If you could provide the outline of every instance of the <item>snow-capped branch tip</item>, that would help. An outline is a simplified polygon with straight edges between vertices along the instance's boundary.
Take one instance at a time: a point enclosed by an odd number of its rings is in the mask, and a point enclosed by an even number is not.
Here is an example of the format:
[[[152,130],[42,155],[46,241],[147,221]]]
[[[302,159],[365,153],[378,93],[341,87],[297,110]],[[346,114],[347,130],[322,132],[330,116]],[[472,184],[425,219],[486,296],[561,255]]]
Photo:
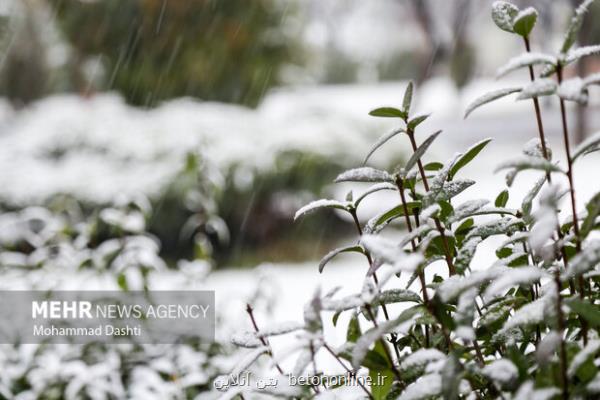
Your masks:
[[[336,177],[334,181],[335,183],[344,182],[393,182],[394,180],[392,176],[388,172],[381,170],[369,167],[360,167],[362,168],[357,168],[346,171]]]
[[[522,89],[522,87],[511,87],[492,91],[485,94],[479,97],[469,104],[466,109],[464,116],[465,120],[474,110],[486,104],[516,92],[520,92]]]
[[[502,77],[511,72],[521,68],[539,64],[545,64],[555,66],[558,62],[557,58],[553,56],[547,54],[531,52],[526,52],[509,60],[509,62],[502,67],[498,69],[496,76],[498,78]]]
[[[319,199],[321,200],[316,200],[306,205],[301,208],[295,213],[294,220],[295,221],[304,216],[308,214],[323,208],[332,208],[344,210],[348,210],[350,204],[342,202],[335,200],[323,199]]]

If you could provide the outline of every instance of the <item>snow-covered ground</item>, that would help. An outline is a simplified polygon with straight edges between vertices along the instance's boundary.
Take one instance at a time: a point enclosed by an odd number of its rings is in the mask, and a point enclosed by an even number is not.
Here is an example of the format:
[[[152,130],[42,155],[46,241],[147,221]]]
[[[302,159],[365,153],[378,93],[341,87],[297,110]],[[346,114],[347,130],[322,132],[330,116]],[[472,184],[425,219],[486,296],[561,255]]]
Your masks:
[[[272,92],[256,110],[230,105],[198,102],[191,99],[173,100],[154,110],[142,110],[128,106],[116,94],[100,94],[88,99],[67,95],[49,97],[20,112],[14,112],[5,103],[0,109],[0,192],[0,199],[16,205],[39,202],[51,195],[60,192],[70,193],[81,199],[101,203],[110,201],[120,194],[143,193],[151,197],[159,193],[182,166],[187,152],[198,152],[220,171],[229,166],[239,164],[260,170],[273,168],[274,159],[281,151],[298,149],[338,158],[350,167],[361,160],[370,144],[380,135],[394,126],[394,120],[368,117],[368,111],[381,105],[400,105],[406,82],[373,85],[347,85],[285,89]],[[497,147],[505,143],[512,149],[536,133],[530,103],[506,99],[479,110],[467,121],[462,121],[462,113],[470,101],[487,90],[511,85],[515,82],[476,81],[459,93],[449,80],[435,79],[426,83],[417,91],[415,113],[434,113],[423,125],[423,133],[441,128],[445,130],[432,152],[444,157],[484,137],[495,137]],[[407,145],[394,142],[379,151],[373,161],[377,166],[407,150]],[[555,107],[546,116],[552,144],[556,143],[559,124]],[[599,126],[600,122],[595,117],[591,125]]]

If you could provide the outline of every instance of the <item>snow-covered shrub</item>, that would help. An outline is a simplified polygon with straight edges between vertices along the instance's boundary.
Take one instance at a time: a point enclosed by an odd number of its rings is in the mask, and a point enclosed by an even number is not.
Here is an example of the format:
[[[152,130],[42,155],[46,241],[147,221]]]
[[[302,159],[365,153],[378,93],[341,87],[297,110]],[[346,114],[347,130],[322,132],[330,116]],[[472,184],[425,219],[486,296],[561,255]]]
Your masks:
[[[362,189],[350,191],[344,199],[322,199],[309,204],[297,211],[296,219],[329,207],[348,213],[355,223],[358,240],[327,254],[319,264],[319,272],[339,253],[354,253],[365,258],[365,276],[361,292],[341,297],[336,289],[325,294],[317,290],[305,306],[304,321],[261,326],[248,305],[249,330],[234,335],[232,342],[248,350],[231,374],[217,381],[229,380],[230,386],[216,385],[224,391],[223,398],[253,398],[257,393],[299,398],[335,398],[336,392],[356,398],[391,399],[513,399],[596,398],[600,392],[599,349],[600,305],[598,301],[600,254],[600,241],[593,239],[600,213],[600,193],[587,201],[585,210],[576,209],[573,177],[578,159],[600,148],[600,134],[596,134],[576,147],[570,146],[565,101],[586,102],[589,87],[599,82],[598,76],[563,79],[564,67],[582,57],[600,52],[600,46],[572,48],[589,0],[585,1],[575,12],[559,53],[552,55],[530,52],[529,36],[539,15],[533,7],[522,10],[508,2],[494,2],[492,19],[502,29],[521,37],[527,51],[499,70],[499,76],[524,67],[530,70],[531,83],[486,94],[467,108],[467,115],[478,107],[512,93],[519,93],[519,99],[533,99],[532,115],[538,123],[539,137],[526,142],[520,155],[497,161],[496,171],[505,171],[507,188],[500,188],[495,200],[477,199],[458,201],[454,197],[477,185],[461,175],[461,169],[480,154],[491,140],[485,139],[442,163],[428,160],[428,149],[441,132],[425,135],[418,126],[428,117],[411,113],[413,85],[407,86],[402,107],[380,107],[369,114],[399,120],[399,128],[382,136],[368,153],[363,166],[340,173],[335,182],[354,182]],[[563,124],[566,165],[551,159],[560,149],[551,150],[546,143],[538,97],[556,95]],[[395,136],[405,139],[413,155],[390,172],[366,166],[372,153]],[[356,214],[364,198],[384,190],[398,193],[398,204],[373,216],[363,225]],[[507,207],[511,187],[523,170],[540,177],[516,209]],[[477,248],[490,237],[501,238],[494,259],[487,259],[485,268],[472,269]],[[256,384],[234,385],[239,374],[262,358],[270,358],[265,376],[255,377]],[[347,323],[346,341],[334,344],[323,332],[329,324],[337,325]],[[279,335],[295,335],[294,346],[278,355],[269,342]],[[282,367],[282,361],[295,355],[294,367]],[[390,228],[403,222],[403,233]],[[536,77],[534,66],[542,66]]]

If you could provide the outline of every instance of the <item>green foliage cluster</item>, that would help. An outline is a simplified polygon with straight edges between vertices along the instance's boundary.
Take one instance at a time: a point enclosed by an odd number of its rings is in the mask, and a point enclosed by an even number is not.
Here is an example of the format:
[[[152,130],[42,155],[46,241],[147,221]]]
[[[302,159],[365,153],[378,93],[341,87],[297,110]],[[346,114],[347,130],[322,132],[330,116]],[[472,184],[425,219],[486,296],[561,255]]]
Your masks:
[[[320,356],[329,358],[340,367],[347,383],[359,378],[359,384],[352,385],[358,397],[374,399],[596,399],[600,392],[600,303],[599,294],[600,241],[593,239],[600,227],[600,193],[586,201],[586,210],[577,210],[572,177],[578,161],[587,154],[600,150],[600,132],[574,148],[570,144],[565,101],[586,102],[589,88],[598,83],[598,75],[563,79],[563,68],[581,58],[600,52],[600,46],[574,48],[575,38],[591,0],[584,1],[576,10],[557,55],[530,52],[529,37],[536,23],[538,12],[532,8],[521,10],[509,2],[494,2],[492,17],[498,27],[523,39],[527,51],[499,70],[499,76],[521,68],[530,70],[530,84],[486,94],[467,107],[467,115],[482,105],[515,92],[532,103],[539,136],[526,143],[521,154],[502,161],[496,171],[506,171],[506,188],[501,188],[495,200],[475,199],[458,202],[455,197],[474,185],[474,181],[460,177],[463,167],[472,162],[491,141],[486,139],[444,162],[425,162],[429,148],[440,134],[439,130],[420,141],[420,125],[427,117],[412,114],[413,84],[407,87],[401,107],[384,107],[371,111],[372,116],[397,119],[399,128],[382,136],[368,153],[365,161],[391,138],[401,134],[412,148],[412,156],[390,171],[364,166],[343,172],[334,181],[371,185],[366,190],[349,192],[344,200],[320,199],[297,210],[296,219],[325,208],[346,212],[354,221],[359,240],[329,252],[318,265],[321,273],[332,259],[341,253],[356,253],[366,260],[366,275],[360,292],[340,297],[337,289],[324,294],[317,290],[304,308],[304,322],[258,326],[249,305],[247,310],[252,323],[251,329],[234,335],[231,342],[250,350],[238,372],[264,355],[269,358],[281,381],[288,382],[288,376],[309,375],[308,384],[280,390],[279,395],[290,398],[317,398],[341,386],[324,384],[340,374],[319,364]],[[546,142],[538,97],[554,96],[560,105],[566,166],[552,160],[552,152]],[[398,204],[361,224],[356,213],[365,197],[387,190],[398,194]],[[523,170],[540,176],[516,208],[509,208],[510,189]],[[490,237],[503,238],[493,259],[483,268],[472,269],[472,262],[479,245]],[[348,320],[346,340],[341,346],[334,346],[324,332],[330,317],[334,326]],[[268,338],[294,333],[296,345],[290,353],[274,354]],[[252,397],[257,392],[273,394],[274,388],[232,387],[224,396]],[[298,356],[293,370],[284,370],[277,362],[296,352]],[[387,229],[392,221],[402,221],[407,231],[398,236]],[[561,211],[562,199],[569,205]],[[543,67],[536,74],[533,66]]]
[[[51,0],[62,31],[74,49],[73,68],[79,73],[86,58],[99,57],[105,69],[103,89],[117,89],[133,104],[151,106],[165,99],[183,96],[191,96],[203,99],[255,105],[267,89],[278,82],[281,67],[292,60],[297,50],[294,39],[288,37],[281,24],[286,12],[276,1],[260,0],[249,2],[242,0],[182,0],[174,1],[152,0],[104,0],[91,2],[75,0]],[[87,85],[81,76],[75,76],[74,80],[77,88],[83,91]]]

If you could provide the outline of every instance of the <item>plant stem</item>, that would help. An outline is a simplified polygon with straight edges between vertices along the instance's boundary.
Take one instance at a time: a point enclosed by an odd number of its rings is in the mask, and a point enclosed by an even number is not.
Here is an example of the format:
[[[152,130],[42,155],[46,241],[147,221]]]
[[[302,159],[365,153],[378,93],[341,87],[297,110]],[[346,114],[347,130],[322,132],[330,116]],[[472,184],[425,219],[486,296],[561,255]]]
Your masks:
[[[337,354],[333,351],[329,345],[325,343],[323,346],[337,361],[345,370],[350,377],[354,377],[355,378],[358,385],[359,385],[369,398],[369,399],[373,399],[372,395],[366,387],[356,375],[354,371],[350,370],[343,362]]]
[[[314,345],[312,339],[311,339],[309,344],[310,348],[314,374],[315,377],[318,376],[317,363],[316,365],[315,354]],[[314,386],[316,392],[320,394],[320,390],[317,383],[317,385]]]
[[[434,220],[437,230],[439,231],[442,242],[444,248],[445,258],[449,271],[449,275],[451,276],[456,274],[456,270],[451,257],[449,245],[442,226],[440,220],[436,217]],[[425,172],[424,168],[420,159],[417,162],[418,167],[423,183],[424,187],[427,192],[429,191],[429,186],[427,178]],[[413,151],[413,152],[417,150],[417,145],[414,137],[414,133],[411,129],[407,129],[407,134],[409,137]]]
[[[567,161],[568,165],[567,176],[568,177],[572,211],[573,217],[573,227],[575,235],[576,244],[576,248],[578,252],[581,250],[581,244],[579,226],[577,215],[574,184],[573,177],[573,163],[571,155],[569,136],[568,127],[565,104],[563,99],[559,97],[563,132],[563,137]],[[557,67],[557,73],[558,83],[561,84],[563,79],[563,74],[562,67],[559,63]]]
[[[573,162],[571,154],[568,126],[565,103],[564,99],[559,98],[562,123],[564,144],[568,166],[567,173],[568,178],[573,222],[573,228],[575,236],[575,243],[577,252],[581,252],[581,239],[578,220],[575,193],[573,174]],[[585,298],[585,282],[581,275],[578,279],[578,287],[581,298]],[[588,338],[587,322],[582,321],[582,329],[584,344],[587,344]],[[559,64],[556,71],[558,82],[560,85],[563,80],[563,67]]]
[[[362,236],[363,232],[362,228],[358,219],[357,214],[355,209],[351,209],[350,212],[353,218],[353,220],[357,229],[359,236]],[[373,265],[373,261],[371,256],[369,252],[365,248],[365,255],[367,258],[370,269],[371,269]],[[389,320],[389,314],[387,308],[385,304],[381,304],[382,309],[384,313],[386,320]],[[372,274],[374,282],[377,286],[379,291],[379,282],[375,271],[373,271]]]
[[[565,342],[563,337],[565,328],[564,316],[562,310],[561,284],[560,275],[558,268],[555,272],[554,277],[556,287],[557,295],[556,301],[557,323],[560,339],[560,362],[562,393],[563,400],[569,400],[567,371],[567,358]]]
[[[398,381],[401,381],[401,377],[399,372],[394,363],[394,361],[385,342],[382,338],[379,338],[379,341],[382,346],[390,364],[392,371],[396,377]],[[369,304],[365,306],[367,312],[373,323],[376,328],[379,327],[372,310]]]
[[[542,149],[542,153],[545,159],[550,160],[546,145],[544,129],[542,121],[540,108],[539,101],[537,97],[532,98],[533,101],[540,140]],[[535,81],[535,76],[533,66],[529,64],[529,68],[530,81],[533,82]],[[525,45],[527,53],[531,51],[529,39],[525,36],[524,38]],[[551,176],[550,171],[546,173],[547,180],[551,183]]]
[[[396,182],[400,195],[402,205],[406,223],[409,234],[412,233],[412,226],[410,218],[406,200],[404,192],[404,187],[402,179],[400,177],[396,177]],[[421,285],[423,296],[423,300],[427,308],[427,309],[431,309],[429,298],[427,291],[425,275],[423,270],[419,269],[418,275]],[[425,347],[429,347],[429,327],[425,324]],[[417,252],[417,248],[414,237],[411,241],[411,245],[413,252]]]
[[[277,362],[274,357],[269,343],[268,343],[267,339],[259,335],[259,339],[263,345],[269,348],[268,353],[269,355],[272,359],[276,368],[280,374],[284,375],[283,369],[281,367]],[[254,316],[253,310],[250,304],[247,304],[246,311],[248,314],[250,318],[252,324],[257,334],[259,333],[259,329]]]

